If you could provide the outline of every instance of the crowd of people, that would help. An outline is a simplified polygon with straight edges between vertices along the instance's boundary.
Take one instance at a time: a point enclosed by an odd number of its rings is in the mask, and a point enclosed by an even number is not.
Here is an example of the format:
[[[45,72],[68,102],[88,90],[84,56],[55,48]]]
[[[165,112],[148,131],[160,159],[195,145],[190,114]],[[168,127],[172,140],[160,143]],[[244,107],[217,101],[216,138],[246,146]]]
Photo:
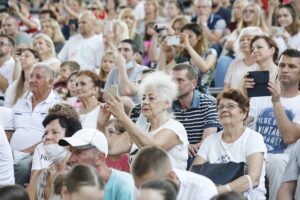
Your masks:
[[[87,0],[10,0],[0,5],[0,200],[79,200],[84,199],[103,200],[245,200],[300,200],[300,90],[300,0]],[[217,184],[215,179],[196,171],[195,167],[205,167],[224,163],[244,163],[243,173],[224,184]],[[248,92],[263,82],[248,75],[253,72],[268,72],[268,78],[264,86],[268,92],[267,96],[250,96]]]

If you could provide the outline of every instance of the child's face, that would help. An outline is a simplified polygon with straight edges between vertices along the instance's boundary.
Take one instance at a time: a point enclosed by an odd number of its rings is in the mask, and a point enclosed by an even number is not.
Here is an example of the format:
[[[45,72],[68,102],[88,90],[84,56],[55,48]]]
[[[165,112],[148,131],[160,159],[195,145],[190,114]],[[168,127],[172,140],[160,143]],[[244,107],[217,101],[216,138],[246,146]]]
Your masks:
[[[112,68],[115,67],[115,64],[112,56],[108,55],[107,55],[103,57],[102,66],[101,66],[103,70],[105,73],[109,73]]]
[[[60,69],[60,74],[61,78],[63,81],[67,81],[68,78],[72,72],[71,71],[69,66],[67,65],[63,65]]]
[[[71,77],[70,78],[68,82],[67,87],[70,92],[70,94],[72,97],[76,95],[76,75],[74,75]]]

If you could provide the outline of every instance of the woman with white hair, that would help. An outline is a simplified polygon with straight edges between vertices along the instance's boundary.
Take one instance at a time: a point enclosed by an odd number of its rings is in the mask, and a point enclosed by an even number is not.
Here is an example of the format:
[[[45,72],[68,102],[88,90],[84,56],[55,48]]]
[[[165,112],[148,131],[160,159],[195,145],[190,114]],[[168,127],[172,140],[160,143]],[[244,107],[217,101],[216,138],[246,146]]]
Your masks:
[[[230,64],[225,77],[224,84],[224,91],[232,88],[233,89],[242,89],[243,83],[243,78],[248,71],[255,71],[258,67],[258,66],[255,62],[251,54],[250,44],[251,40],[255,35],[260,35],[264,33],[262,31],[259,27],[251,26],[243,29],[242,29],[240,34],[234,46],[236,57]]]
[[[159,147],[167,151],[171,159],[173,167],[181,169],[186,169],[188,154],[188,143],[186,130],[181,123],[172,118],[171,108],[173,100],[177,97],[178,87],[171,77],[163,72],[153,72],[144,78],[139,88],[139,93],[142,99],[141,108],[141,112],[148,122],[145,127],[139,127],[127,116],[119,99],[109,95],[107,102],[109,111],[121,122],[131,138],[128,138],[135,144],[128,146],[128,152],[131,147],[130,156],[134,157],[138,151],[138,149],[147,146],[154,146]]]
[[[38,51],[42,59],[42,61],[50,65],[54,71],[58,74],[60,70],[61,61],[57,58],[56,59],[56,54],[54,45],[50,37],[47,35],[43,33],[39,33],[41,34],[36,35],[33,40],[33,46],[34,50]]]

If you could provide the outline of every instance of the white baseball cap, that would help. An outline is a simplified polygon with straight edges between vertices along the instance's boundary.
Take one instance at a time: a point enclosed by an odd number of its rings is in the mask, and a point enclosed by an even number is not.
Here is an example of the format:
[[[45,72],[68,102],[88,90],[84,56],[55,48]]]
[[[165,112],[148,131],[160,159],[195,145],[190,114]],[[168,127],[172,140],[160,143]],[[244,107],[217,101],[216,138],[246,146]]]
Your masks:
[[[96,129],[90,128],[83,128],[70,137],[66,137],[60,140],[58,144],[62,146],[67,146],[69,145],[76,148],[81,149],[85,149],[91,147],[96,147],[96,148],[107,156],[108,152],[108,143],[106,137],[103,133]]]

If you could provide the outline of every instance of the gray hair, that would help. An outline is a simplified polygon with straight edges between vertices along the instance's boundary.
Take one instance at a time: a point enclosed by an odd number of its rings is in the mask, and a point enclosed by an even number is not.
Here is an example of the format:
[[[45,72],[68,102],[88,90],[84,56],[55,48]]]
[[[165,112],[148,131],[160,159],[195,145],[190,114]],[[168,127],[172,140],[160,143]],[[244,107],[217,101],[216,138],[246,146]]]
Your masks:
[[[55,72],[51,67],[49,64],[43,62],[39,62],[35,64],[32,67],[31,73],[35,68],[37,68],[44,69],[46,77],[50,80],[54,80],[55,78]]]
[[[139,87],[139,96],[142,97],[142,96],[145,92],[150,90],[152,89],[158,93],[158,97],[162,100],[166,101],[170,104],[170,108],[171,106],[173,101],[177,98],[178,92],[178,87],[177,83],[173,80],[171,76],[161,71],[157,71],[147,75],[142,81]]]
[[[245,56],[243,52],[241,52],[240,48],[240,44],[239,44],[242,37],[246,35],[251,36],[262,35],[264,34],[262,30],[261,29],[261,28],[254,26],[251,26],[244,28],[241,30],[239,35],[238,38],[234,44],[234,51],[236,55],[237,58],[239,58],[243,59]]]

